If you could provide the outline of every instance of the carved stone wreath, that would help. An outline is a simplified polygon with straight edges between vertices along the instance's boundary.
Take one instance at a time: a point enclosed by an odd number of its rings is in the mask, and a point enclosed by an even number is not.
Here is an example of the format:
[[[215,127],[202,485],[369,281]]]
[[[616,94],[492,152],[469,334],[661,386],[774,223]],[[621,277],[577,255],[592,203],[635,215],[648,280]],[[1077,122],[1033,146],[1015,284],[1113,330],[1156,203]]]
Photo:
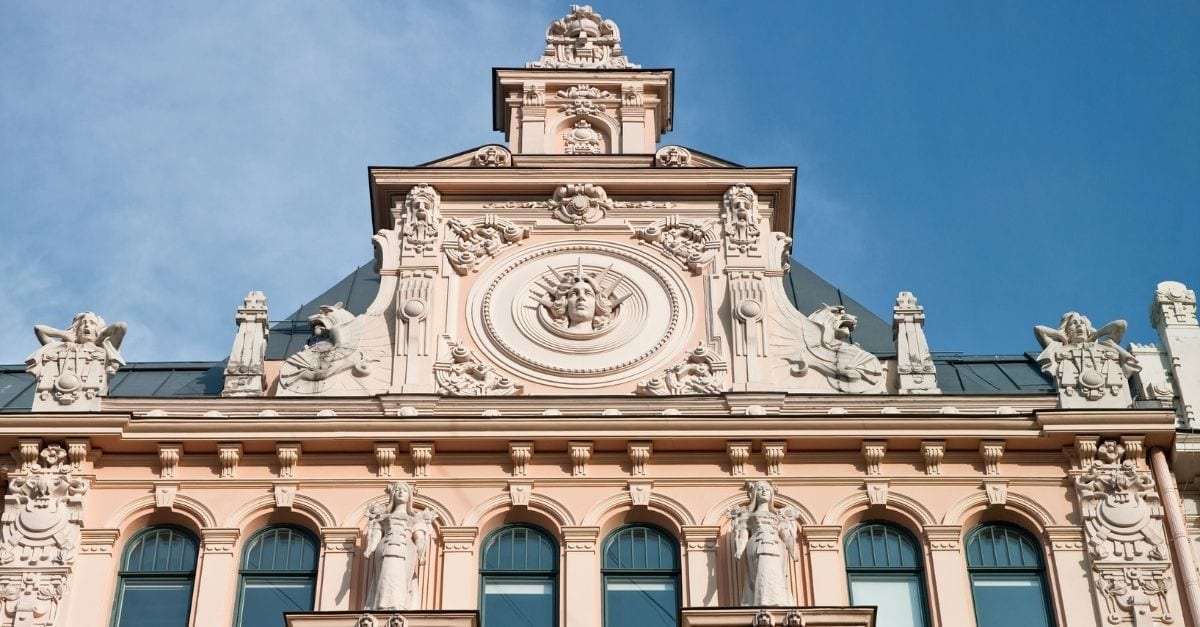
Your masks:
[[[689,293],[678,272],[657,257],[625,245],[582,241],[549,242],[484,270],[468,298],[467,314],[470,330],[483,357],[531,382],[578,387],[596,387],[644,378],[681,352],[695,311]],[[587,315],[557,318],[546,311],[548,306],[559,308],[577,305],[552,295],[566,278],[578,274],[587,277],[595,303],[586,303]],[[595,321],[597,314],[607,316],[600,324]]]

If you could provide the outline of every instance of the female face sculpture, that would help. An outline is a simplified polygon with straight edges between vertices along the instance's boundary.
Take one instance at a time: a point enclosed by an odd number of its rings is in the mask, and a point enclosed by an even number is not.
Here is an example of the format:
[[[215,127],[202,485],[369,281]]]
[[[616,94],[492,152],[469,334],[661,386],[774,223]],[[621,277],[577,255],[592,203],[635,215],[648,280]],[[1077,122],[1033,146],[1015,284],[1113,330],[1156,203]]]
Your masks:
[[[597,297],[595,288],[588,281],[580,279],[576,281],[568,291],[566,296],[567,300],[566,315],[568,319],[568,328],[573,329],[585,328],[590,330],[597,311]]]
[[[750,491],[751,509],[769,509],[774,499],[775,493],[775,489],[769,482],[760,480],[753,483],[750,487]]]

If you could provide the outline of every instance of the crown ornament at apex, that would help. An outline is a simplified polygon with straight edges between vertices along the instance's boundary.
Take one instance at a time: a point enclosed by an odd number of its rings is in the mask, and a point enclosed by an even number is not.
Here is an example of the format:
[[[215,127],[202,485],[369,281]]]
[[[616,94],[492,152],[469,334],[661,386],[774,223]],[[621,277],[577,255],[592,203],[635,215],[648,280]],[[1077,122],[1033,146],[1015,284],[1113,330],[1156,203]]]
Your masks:
[[[571,5],[567,15],[550,23],[546,31],[546,46],[540,59],[526,63],[527,68],[570,69],[639,69],[639,65],[631,63],[623,53],[619,28],[612,20],[606,20],[589,5]]]

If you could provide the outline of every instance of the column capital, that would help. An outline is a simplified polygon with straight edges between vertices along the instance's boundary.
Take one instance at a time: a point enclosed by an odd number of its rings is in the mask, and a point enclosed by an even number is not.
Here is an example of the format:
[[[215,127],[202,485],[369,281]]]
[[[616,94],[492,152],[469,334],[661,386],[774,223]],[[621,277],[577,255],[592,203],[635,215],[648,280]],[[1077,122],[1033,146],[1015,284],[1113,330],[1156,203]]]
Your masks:
[[[237,528],[206,528],[201,530],[201,540],[202,548],[204,553],[219,553],[232,554],[234,545],[240,536],[241,531]]]
[[[81,529],[80,552],[86,554],[110,554],[117,540],[120,536],[120,529],[108,529],[95,528],[91,529]]]
[[[802,528],[804,539],[808,547],[812,551],[838,551],[840,544],[840,539],[843,527],[835,525],[807,525]]]
[[[361,532],[357,527],[329,527],[321,529],[321,537],[322,543],[326,552],[346,553],[353,552],[358,537]]]
[[[692,550],[715,551],[720,534],[720,526],[700,525],[688,525],[682,527],[683,538],[687,550]]]
[[[599,527],[593,526],[572,526],[568,527],[563,527],[562,531],[565,547],[568,552],[575,551],[594,551],[599,534]]]
[[[1045,527],[1045,536],[1053,551],[1077,551],[1082,552],[1084,549],[1084,536],[1083,529],[1079,527],[1067,525],[1061,526],[1049,526]]]
[[[962,534],[962,525],[930,525],[923,528],[924,534],[932,551],[957,551],[960,549]]]

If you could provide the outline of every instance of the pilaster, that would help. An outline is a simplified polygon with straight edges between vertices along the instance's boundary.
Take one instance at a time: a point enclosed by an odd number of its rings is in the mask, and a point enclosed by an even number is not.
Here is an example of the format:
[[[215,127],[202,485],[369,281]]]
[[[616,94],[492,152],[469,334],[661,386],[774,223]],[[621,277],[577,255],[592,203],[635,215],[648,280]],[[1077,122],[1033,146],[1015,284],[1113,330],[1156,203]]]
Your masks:
[[[565,589],[563,596],[565,607],[570,609],[565,615],[564,626],[569,627],[600,627],[601,609],[598,553],[597,546],[599,527],[586,526],[562,527],[565,551],[564,570],[561,580]]]
[[[976,627],[968,574],[962,548],[962,527],[958,525],[933,525],[923,528],[930,551],[930,571],[931,588],[941,625],[949,626]]]
[[[720,605],[717,576],[717,546],[720,530],[719,526],[694,525],[682,527],[686,558],[684,577],[687,586],[684,607],[714,607]]]
[[[843,606],[849,604],[844,560],[841,551],[841,541],[842,527],[834,525],[812,525],[803,527],[803,536],[808,549],[809,569],[813,592],[813,606]]]
[[[461,584],[456,582],[473,582],[478,580],[478,559],[475,548],[479,532],[478,527],[440,527],[438,532],[442,542],[443,583],[441,608],[446,609],[478,609],[478,589],[474,586]]]
[[[198,563],[195,584],[197,592],[194,603],[193,617],[192,625],[223,625],[232,624],[236,592],[237,564],[235,549],[241,531],[236,528],[208,528],[201,530],[200,558]]]
[[[315,610],[322,611],[350,610],[352,600],[349,594],[350,576],[355,554],[355,549],[360,530],[356,527],[330,527],[321,529],[321,541],[323,548],[316,599]]]

